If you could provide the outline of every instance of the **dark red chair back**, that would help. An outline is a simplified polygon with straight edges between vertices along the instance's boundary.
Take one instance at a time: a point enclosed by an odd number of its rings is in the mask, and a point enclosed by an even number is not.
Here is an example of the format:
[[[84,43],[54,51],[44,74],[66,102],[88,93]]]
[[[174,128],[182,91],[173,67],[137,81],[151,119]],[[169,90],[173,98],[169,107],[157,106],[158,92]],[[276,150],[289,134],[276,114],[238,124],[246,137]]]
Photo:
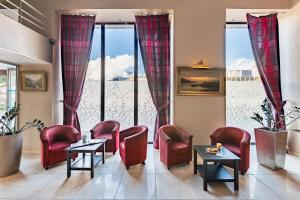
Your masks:
[[[140,163],[145,164],[145,162],[147,155],[147,148],[148,128],[145,126],[135,126],[124,130],[120,132],[119,137],[119,152],[124,164],[125,165],[128,170],[130,166],[135,165]]]
[[[211,140],[211,144],[214,145],[219,142],[220,143],[229,150],[235,154],[240,157],[240,170],[241,174],[245,174],[249,168],[250,162],[250,142],[251,138],[250,134],[246,131],[239,128],[233,127],[223,127],[216,130],[215,130],[213,134],[210,136]]]
[[[120,123],[116,121],[112,120],[109,120],[98,123],[93,129],[90,130],[92,140],[93,139],[107,139],[106,143],[105,144],[105,151],[108,152],[112,152],[114,155],[117,150],[119,145],[118,143],[119,139],[119,135]]]
[[[52,165],[62,162],[66,161],[67,157],[67,155],[65,149],[66,148],[71,144],[76,142],[80,139],[80,135],[79,133],[74,127],[66,125],[53,125],[55,126],[48,127],[43,130],[40,135],[41,143],[41,161],[44,168],[47,169]],[[72,154],[72,158],[75,159],[77,156],[77,154]]]

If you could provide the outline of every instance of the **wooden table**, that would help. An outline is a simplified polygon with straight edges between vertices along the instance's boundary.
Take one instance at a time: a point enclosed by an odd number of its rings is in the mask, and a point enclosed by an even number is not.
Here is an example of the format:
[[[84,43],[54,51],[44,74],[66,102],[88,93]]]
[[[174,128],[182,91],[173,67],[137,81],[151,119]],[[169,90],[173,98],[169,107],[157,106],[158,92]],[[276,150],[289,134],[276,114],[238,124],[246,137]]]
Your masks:
[[[103,165],[105,162],[105,145],[106,139],[94,139],[89,141],[91,142],[89,143],[85,143],[81,140],[78,142],[73,144],[64,150],[68,151],[67,152],[67,177],[71,177],[71,171],[74,170],[86,170],[91,171],[91,178],[95,177],[94,176],[94,169],[97,164],[98,164],[101,160]],[[82,157],[78,158],[72,163],[71,161],[71,157],[72,153],[78,153],[78,154],[82,153]],[[102,152],[102,156],[96,155],[97,150],[99,150]],[[85,158],[90,156],[90,159]],[[89,156],[87,155],[86,157],[86,154],[90,154]]]
[[[234,154],[224,147],[223,146],[219,154],[214,154],[206,152],[206,148],[209,147],[213,147],[210,145],[195,145],[194,148],[194,174],[197,174],[197,170],[203,178],[203,187],[204,191],[207,191],[207,183],[210,182],[234,182],[234,188],[235,190],[239,190],[239,164],[240,158]],[[234,168],[234,175],[232,176],[223,166],[224,163],[229,163],[231,162],[233,164]],[[203,160],[203,165],[198,165],[197,162],[197,153]]]

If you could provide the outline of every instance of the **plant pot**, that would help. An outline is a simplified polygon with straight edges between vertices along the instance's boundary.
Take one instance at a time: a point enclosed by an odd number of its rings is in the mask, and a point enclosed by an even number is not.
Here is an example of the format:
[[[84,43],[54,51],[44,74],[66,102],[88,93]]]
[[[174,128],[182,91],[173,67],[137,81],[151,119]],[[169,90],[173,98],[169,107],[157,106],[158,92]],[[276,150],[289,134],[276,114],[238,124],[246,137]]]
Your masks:
[[[16,135],[0,136],[0,162],[1,160],[0,169],[0,177],[3,177],[11,175],[19,171],[20,164],[22,151],[23,139],[23,135],[21,134],[14,134]]]
[[[277,132],[273,132],[262,129],[255,129],[255,135],[256,145],[257,157],[258,163],[262,165],[272,169],[275,170],[284,168],[285,164],[286,153],[287,137],[287,131]]]

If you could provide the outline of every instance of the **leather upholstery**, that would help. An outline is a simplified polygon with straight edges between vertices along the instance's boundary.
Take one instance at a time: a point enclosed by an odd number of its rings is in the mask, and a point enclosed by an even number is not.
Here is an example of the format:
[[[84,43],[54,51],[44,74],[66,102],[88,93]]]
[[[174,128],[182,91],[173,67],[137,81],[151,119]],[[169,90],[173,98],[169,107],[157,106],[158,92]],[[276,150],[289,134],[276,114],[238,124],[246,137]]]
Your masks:
[[[66,161],[67,157],[67,154],[65,150],[69,145],[76,142],[80,139],[80,135],[79,133],[74,127],[66,125],[56,125],[44,129],[40,135],[41,143],[41,160],[42,164],[45,169],[48,169],[49,166],[62,162]],[[72,153],[72,157],[74,160],[77,156],[78,155],[74,153],[73,155]]]
[[[120,131],[119,136],[119,152],[124,164],[125,165],[128,170],[130,168],[129,167],[140,163],[144,164],[146,159],[147,153],[147,146],[148,128],[145,126],[136,126]]]
[[[192,159],[192,141],[193,135],[190,134],[184,130],[178,127],[170,125],[166,125],[159,128],[159,140],[160,158],[161,162],[162,162],[170,169],[171,166],[183,163],[187,163],[191,161]]]
[[[241,174],[245,174],[249,168],[250,160],[250,141],[251,137],[249,133],[246,131],[238,128],[232,127],[224,127],[218,129],[210,136],[211,140],[211,144],[214,145],[219,142],[220,143],[222,143],[224,147],[225,147],[239,157],[240,157],[240,170]]]
[[[105,144],[105,151],[108,152],[113,152],[114,155],[117,150],[119,145],[118,143],[119,139],[118,140],[119,135],[120,123],[116,121],[111,120],[107,120],[97,124],[94,128],[90,130],[92,139],[107,139],[106,143]]]

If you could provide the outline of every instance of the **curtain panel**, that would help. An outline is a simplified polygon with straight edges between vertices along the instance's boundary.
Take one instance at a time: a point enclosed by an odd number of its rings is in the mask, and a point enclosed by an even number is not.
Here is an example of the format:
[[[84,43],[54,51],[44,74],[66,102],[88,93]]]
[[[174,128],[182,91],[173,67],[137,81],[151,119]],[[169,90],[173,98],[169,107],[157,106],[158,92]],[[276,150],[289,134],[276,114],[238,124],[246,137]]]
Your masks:
[[[170,105],[170,40],[170,28],[169,17],[168,13],[163,15],[136,16],[136,23],[138,35],[142,58],[148,83],[149,88],[152,98],[154,104],[156,108],[157,113],[155,127],[154,132],[154,137],[153,142],[154,148],[159,149],[159,139],[158,130],[160,126],[164,125],[169,124],[170,119],[169,115]]]
[[[249,14],[247,14],[248,29],[249,31],[252,47],[256,63],[263,85],[266,92],[267,96],[271,102],[275,111],[275,119],[277,123],[281,118],[284,113],[283,107],[284,103],[282,100],[281,84],[280,73],[280,65],[279,42],[279,34],[277,14],[273,14],[265,16],[256,17]],[[284,126],[284,122],[278,124],[277,128],[281,128]]]
[[[67,15],[61,15],[61,51],[62,73],[63,84],[64,106],[64,124],[74,126],[80,133],[80,124],[78,118],[77,111],[80,101],[85,80],[86,73],[88,65],[91,48],[93,34],[95,21],[95,16]]]

